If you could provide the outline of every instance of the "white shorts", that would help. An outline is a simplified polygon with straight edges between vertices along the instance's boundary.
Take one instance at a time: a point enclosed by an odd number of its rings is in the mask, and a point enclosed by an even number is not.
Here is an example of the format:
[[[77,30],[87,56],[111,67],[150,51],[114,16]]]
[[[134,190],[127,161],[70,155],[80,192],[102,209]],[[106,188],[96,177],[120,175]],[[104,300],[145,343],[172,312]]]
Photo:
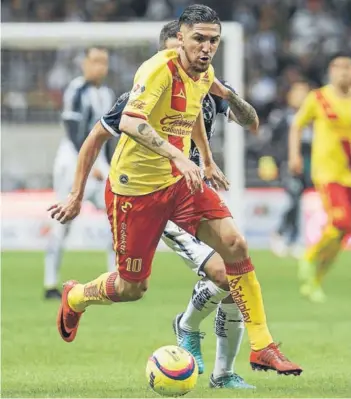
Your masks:
[[[163,242],[171,249],[180,256],[181,256],[189,268],[198,275],[204,277],[206,274],[203,269],[208,260],[212,257],[215,252],[212,248],[207,245],[177,226],[177,225],[170,221],[167,224],[162,237]]]
[[[63,139],[58,150],[54,163],[53,178],[53,186],[58,200],[63,201],[67,198],[72,188],[77,162],[77,153],[71,142],[67,139]],[[91,177],[89,177],[87,181],[84,196],[84,201],[90,201],[98,209],[105,209],[105,201],[104,197],[106,181],[99,181]]]

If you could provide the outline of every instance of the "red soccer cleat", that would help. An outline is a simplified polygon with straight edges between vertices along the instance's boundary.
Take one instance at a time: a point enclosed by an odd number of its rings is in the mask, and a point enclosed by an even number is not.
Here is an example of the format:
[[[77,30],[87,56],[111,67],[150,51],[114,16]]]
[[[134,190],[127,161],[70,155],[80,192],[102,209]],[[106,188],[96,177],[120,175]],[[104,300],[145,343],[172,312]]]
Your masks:
[[[282,353],[279,349],[279,345],[272,343],[264,349],[257,351],[251,351],[250,358],[250,363],[253,370],[265,370],[263,371],[271,370],[275,370],[279,374],[283,374],[288,375],[292,374],[296,376],[300,375],[303,371],[300,366],[289,361]]]
[[[67,342],[71,342],[76,338],[77,330],[79,325],[79,321],[83,312],[76,312],[71,309],[68,304],[68,294],[70,291],[78,282],[73,280],[71,280],[64,283],[63,288],[61,303],[58,313],[57,318],[57,327],[60,334],[63,340]]]

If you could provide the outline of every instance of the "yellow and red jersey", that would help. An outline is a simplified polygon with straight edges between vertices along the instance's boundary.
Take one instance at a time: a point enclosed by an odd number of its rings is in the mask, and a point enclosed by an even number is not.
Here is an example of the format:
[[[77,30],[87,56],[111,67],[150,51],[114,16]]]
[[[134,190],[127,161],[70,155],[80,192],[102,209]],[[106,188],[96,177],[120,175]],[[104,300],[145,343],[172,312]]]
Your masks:
[[[312,166],[312,179],[316,186],[332,183],[338,183],[347,187],[351,187],[351,97],[342,97],[337,95],[332,86],[328,85],[310,92],[296,116],[293,123],[301,129],[313,121]]]
[[[165,50],[158,53],[142,64],[135,75],[134,84],[129,100],[123,112],[124,114],[141,118],[147,121],[161,137],[174,145],[188,156],[191,144],[191,133],[201,109],[204,96],[208,93],[214,79],[214,71],[212,66],[195,80],[186,73],[180,64],[177,50]],[[171,161],[147,149],[123,133],[111,162],[110,177],[112,191],[118,194],[135,196],[148,194],[172,185],[182,177]]]

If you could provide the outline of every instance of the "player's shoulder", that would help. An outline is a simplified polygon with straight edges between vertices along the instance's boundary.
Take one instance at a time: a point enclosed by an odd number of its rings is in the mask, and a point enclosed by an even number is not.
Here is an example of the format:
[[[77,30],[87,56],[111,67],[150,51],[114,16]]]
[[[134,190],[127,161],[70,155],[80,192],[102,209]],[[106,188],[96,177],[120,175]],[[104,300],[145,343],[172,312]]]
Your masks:
[[[321,97],[326,98],[332,99],[334,98],[338,98],[337,94],[335,92],[331,86],[332,85],[326,84],[328,85],[323,86],[320,88],[315,90],[316,98],[318,100],[320,100]]]
[[[78,76],[70,81],[67,86],[66,89],[67,90],[78,90],[82,88],[83,87],[88,85],[88,83],[83,76]]]
[[[170,72],[168,65],[169,62],[177,58],[178,54],[175,50],[165,50],[157,52],[154,56],[153,56],[144,62],[139,69],[139,71],[144,72],[150,72],[159,73],[163,71],[167,71],[167,73],[171,73]]]

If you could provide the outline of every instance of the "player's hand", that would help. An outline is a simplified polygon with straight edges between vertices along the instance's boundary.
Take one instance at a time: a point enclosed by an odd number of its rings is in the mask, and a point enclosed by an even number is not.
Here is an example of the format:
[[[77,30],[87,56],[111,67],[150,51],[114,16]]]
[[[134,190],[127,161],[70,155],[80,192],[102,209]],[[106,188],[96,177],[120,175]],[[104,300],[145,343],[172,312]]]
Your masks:
[[[299,154],[295,156],[290,156],[288,161],[288,165],[290,172],[294,175],[298,175],[302,174],[303,170],[303,159],[301,155]]]
[[[220,188],[224,188],[227,192],[229,190],[229,186],[230,184],[226,177],[220,169],[213,160],[210,164],[206,165],[205,164],[204,171],[205,179],[210,182],[211,186],[217,190]]]
[[[91,173],[92,177],[99,181],[103,181],[104,179],[104,177],[102,173],[99,169],[95,168],[94,167]]]
[[[66,203],[59,203],[52,205],[46,210],[50,212],[51,219],[57,219],[62,225],[72,220],[79,215],[81,208],[82,201],[78,198],[71,194],[70,194]]]
[[[203,193],[203,182],[200,168],[193,162],[182,154],[173,159],[175,165],[181,174],[185,177],[188,188],[190,189],[192,193],[199,190]]]

